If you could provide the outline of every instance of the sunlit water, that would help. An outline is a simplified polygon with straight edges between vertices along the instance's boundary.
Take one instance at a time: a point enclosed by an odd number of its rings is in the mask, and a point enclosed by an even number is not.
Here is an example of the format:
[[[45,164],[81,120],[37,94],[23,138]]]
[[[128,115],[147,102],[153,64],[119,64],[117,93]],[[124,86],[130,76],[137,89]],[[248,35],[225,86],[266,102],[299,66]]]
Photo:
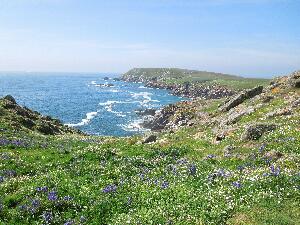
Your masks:
[[[37,73],[0,73],[0,97],[9,94],[15,97],[18,103],[40,112],[45,115],[49,115],[59,119],[64,123],[77,128],[90,134],[101,135],[126,136],[136,134],[144,131],[139,125],[142,118],[137,115],[135,111],[140,109],[153,108],[159,108],[165,105],[177,102],[184,99],[171,95],[165,90],[146,88],[141,83],[131,83],[120,81],[115,81],[111,78],[119,75],[107,74],[79,74]],[[104,87],[99,84],[113,84],[113,87]],[[104,76],[109,76],[110,80],[104,80]]]

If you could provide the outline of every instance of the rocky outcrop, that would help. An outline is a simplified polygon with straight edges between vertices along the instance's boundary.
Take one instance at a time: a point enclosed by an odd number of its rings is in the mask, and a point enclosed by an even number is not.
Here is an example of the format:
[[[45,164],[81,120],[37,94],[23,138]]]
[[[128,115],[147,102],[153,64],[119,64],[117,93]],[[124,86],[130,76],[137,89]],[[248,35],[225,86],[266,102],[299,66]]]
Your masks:
[[[186,101],[184,102],[180,102],[176,104],[171,104],[156,112],[154,116],[146,116],[142,125],[145,128],[150,129],[154,131],[158,131],[166,129],[175,129],[181,126],[187,125],[191,123],[191,121],[196,115],[194,111],[193,112],[194,108],[190,106],[190,103]]]
[[[144,144],[156,142],[157,138],[157,136],[152,134],[144,138],[144,141],[143,139],[142,144]]]
[[[290,78],[289,83],[291,87],[296,88],[300,88],[300,71],[297,71],[293,73]]]
[[[263,86],[257,86],[259,87],[255,87],[255,88],[243,91],[242,92],[238,94],[223,105],[218,109],[223,112],[224,112],[228,111],[233,108],[239,105],[248,99],[255,97],[257,95],[261,94],[263,90]]]
[[[268,124],[262,123],[258,123],[256,124],[252,124],[247,126],[243,135],[242,136],[242,140],[248,141],[251,140],[258,140],[264,133],[272,131],[276,129],[278,127],[274,124]]]
[[[1,99],[0,100],[0,110],[2,107],[3,114],[1,115],[4,120],[10,123],[15,127],[19,129],[24,129],[34,130],[46,135],[53,135],[71,133],[78,133],[83,134],[83,133],[75,129],[67,127],[68,126],[63,125],[60,121],[56,119],[52,119],[52,118],[48,116],[44,116],[37,112],[31,110],[26,107],[22,107],[17,104],[15,100],[12,96],[8,95]]]

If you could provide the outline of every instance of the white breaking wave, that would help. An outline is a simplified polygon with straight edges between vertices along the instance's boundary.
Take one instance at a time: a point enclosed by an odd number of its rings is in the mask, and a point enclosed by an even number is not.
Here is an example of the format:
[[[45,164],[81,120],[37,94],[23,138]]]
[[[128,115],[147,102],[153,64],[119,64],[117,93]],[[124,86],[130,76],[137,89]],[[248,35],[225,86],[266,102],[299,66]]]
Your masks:
[[[113,101],[109,100],[103,103],[99,103],[99,105],[104,106],[113,105],[111,104],[119,103],[123,103],[119,101]]]
[[[147,92],[140,92],[138,93],[131,93],[131,94],[134,99],[138,99],[143,98],[144,100],[138,102],[143,106],[146,106],[147,107],[149,102],[161,102],[158,100],[154,100],[150,97],[154,94]]]
[[[143,128],[142,125],[143,119],[138,119],[134,120],[130,122],[129,123],[124,125],[125,124],[119,125],[123,128],[122,129],[126,131],[141,132],[149,131],[149,129]]]
[[[99,113],[97,112],[90,112],[86,114],[86,118],[82,119],[82,121],[78,123],[74,124],[64,124],[71,127],[74,127],[86,125]]]
[[[97,84],[96,81],[91,81],[92,86],[93,85],[96,85]]]

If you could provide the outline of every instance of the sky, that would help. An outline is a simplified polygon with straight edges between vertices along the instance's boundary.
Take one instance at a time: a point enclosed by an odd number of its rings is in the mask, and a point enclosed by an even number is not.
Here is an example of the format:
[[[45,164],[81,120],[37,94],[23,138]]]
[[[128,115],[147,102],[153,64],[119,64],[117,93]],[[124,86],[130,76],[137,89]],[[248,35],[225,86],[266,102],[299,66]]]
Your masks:
[[[252,77],[270,77],[289,73],[300,68],[300,0],[0,0],[0,71],[91,72],[113,72],[122,73],[134,67],[174,67],[227,73]]]

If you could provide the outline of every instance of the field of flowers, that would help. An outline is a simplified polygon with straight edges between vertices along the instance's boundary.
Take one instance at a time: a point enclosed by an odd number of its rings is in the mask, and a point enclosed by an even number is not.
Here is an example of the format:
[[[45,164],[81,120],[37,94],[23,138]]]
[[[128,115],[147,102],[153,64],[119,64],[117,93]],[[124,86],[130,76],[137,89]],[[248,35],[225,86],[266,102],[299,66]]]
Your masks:
[[[288,118],[283,116],[263,120],[276,122],[279,128],[272,132],[267,133],[257,140],[245,141],[241,137],[245,125],[251,121],[260,121],[267,111],[285,106],[284,101],[276,100],[249,115],[243,117],[238,126],[230,135],[216,144],[214,140],[213,128],[205,124],[181,129],[176,132],[163,132],[156,143],[142,144],[139,137],[121,138],[87,136],[76,134],[49,136],[26,130],[16,130],[0,117],[0,224],[146,224],[300,224],[300,117],[299,108]]]

